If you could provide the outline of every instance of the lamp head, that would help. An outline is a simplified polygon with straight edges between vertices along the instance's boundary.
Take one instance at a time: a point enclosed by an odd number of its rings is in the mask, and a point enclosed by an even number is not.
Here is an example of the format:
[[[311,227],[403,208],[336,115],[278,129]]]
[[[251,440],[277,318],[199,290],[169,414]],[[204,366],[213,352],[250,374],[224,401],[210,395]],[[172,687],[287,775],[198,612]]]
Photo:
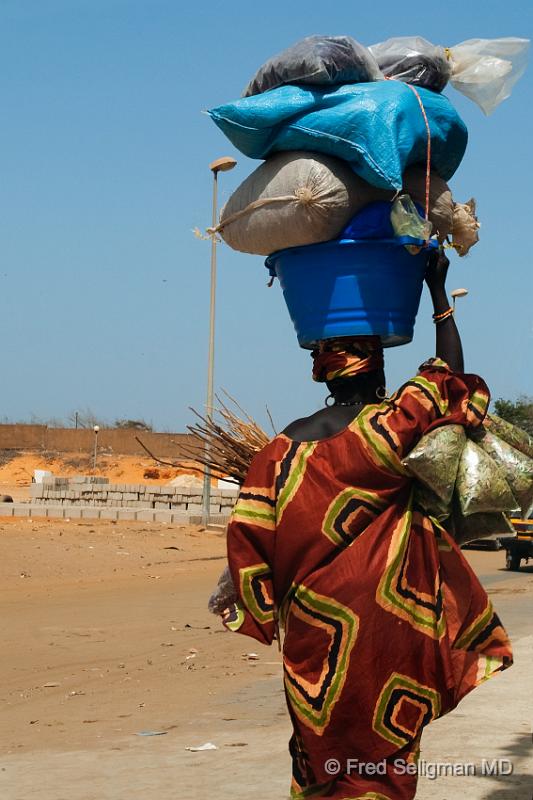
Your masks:
[[[469,290],[465,288],[457,288],[459,289],[454,289],[451,293],[452,298],[464,297],[469,294]]]
[[[209,166],[210,170],[215,174],[221,171],[223,172],[228,171],[232,169],[236,166],[237,162],[234,158],[227,156],[226,157],[222,157],[210,163]]]
[[[93,428],[94,433],[97,435],[100,429],[99,425],[94,425]]]

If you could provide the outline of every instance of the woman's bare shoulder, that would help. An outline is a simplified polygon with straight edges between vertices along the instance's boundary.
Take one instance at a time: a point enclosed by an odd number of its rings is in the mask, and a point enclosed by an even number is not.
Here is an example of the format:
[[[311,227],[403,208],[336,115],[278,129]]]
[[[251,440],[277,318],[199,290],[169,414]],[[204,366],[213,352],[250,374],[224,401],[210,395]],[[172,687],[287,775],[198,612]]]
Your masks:
[[[339,406],[322,409],[309,416],[300,418],[289,424],[283,431],[284,436],[296,442],[303,442],[318,441],[331,437],[343,431],[357,415],[357,409],[353,406]]]

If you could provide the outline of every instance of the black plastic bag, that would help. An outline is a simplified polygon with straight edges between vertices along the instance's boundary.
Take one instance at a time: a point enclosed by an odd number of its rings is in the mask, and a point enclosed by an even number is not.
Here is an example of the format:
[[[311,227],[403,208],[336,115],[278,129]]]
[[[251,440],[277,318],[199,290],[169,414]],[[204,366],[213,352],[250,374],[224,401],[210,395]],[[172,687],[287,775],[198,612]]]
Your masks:
[[[433,44],[421,37],[399,37],[390,39],[369,48],[383,74],[387,77],[395,79],[412,85],[424,87],[441,93],[451,77],[452,67],[444,47]]]
[[[286,84],[298,84],[327,85],[368,82],[384,78],[375,60],[368,48],[348,36],[331,36],[313,35],[298,42],[270,59],[262,65],[244,90],[242,96],[246,97],[262,93]]]

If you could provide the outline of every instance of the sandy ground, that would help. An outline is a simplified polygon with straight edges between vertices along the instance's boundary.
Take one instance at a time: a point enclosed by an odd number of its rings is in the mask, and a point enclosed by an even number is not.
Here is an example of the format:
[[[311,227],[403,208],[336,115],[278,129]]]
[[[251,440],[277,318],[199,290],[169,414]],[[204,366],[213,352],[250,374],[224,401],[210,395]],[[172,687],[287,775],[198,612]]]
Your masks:
[[[29,499],[29,489],[35,469],[48,470],[56,476],[68,477],[81,474],[103,476],[109,478],[110,483],[165,484],[180,474],[188,474],[198,478],[197,472],[158,465],[154,460],[148,457],[127,456],[116,454],[112,455],[98,454],[97,469],[93,470],[92,457],[77,452],[60,454],[22,453],[11,456],[8,451],[2,451],[0,465],[0,494],[10,494],[16,502]]]
[[[266,800],[286,799],[290,767],[286,749],[289,732],[281,684],[281,659],[277,650],[224,631],[206,609],[206,600],[225,562],[224,536],[197,528],[143,523],[8,520],[0,518],[1,633],[4,653],[0,663],[0,799],[7,800],[159,800],[163,798],[242,800],[253,795]],[[420,779],[419,800],[532,800],[526,764],[530,740],[527,728],[530,692],[532,566],[514,574],[503,571],[504,553],[469,551],[468,557],[490,591],[515,642],[517,662],[513,668],[473,693],[454,713],[430,726],[423,743],[422,758],[455,762],[497,758],[512,759],[515,771],[511,776]],[[213,742],[218,749],[191,753],[185,747]]]

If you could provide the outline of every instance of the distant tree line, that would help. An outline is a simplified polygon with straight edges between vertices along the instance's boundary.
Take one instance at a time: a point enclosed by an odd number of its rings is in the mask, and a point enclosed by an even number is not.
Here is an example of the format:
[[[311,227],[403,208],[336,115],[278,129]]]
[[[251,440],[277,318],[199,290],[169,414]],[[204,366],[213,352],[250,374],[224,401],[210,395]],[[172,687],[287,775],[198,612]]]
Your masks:
[[[494,402],[494,409],[496,414],[511,423],[525,430],[529,435],[533,436],[533,397],[524,395],[513,401],[500,398]]]

